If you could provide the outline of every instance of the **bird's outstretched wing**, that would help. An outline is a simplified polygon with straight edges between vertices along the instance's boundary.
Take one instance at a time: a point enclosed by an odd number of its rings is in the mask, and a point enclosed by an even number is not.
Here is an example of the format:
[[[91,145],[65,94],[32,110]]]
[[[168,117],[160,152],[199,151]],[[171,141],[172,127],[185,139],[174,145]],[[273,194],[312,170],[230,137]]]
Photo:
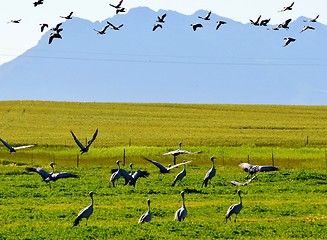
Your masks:
[[[61,172],[59,173],[53,173],[51,176],[52,180],[54,180],[54,181],[59,179],[62,178],[78,178],[78,175],[66,172]]]
[[[0,137],[0,141],[11,151],[14,151],[15,150],[12,146],[2,139]]]
[[[22,146],[14,147],[15,151],[16,150],[27,148],[33,147],[36,145],[24,145],[26,146]]]
[[[29,172],[34,172],[39,174],[43,179],[44,180],[50,177],[51,175],[51,174],[47,172],[43,169],[39,167],[36,168],[32,167],[26,167],[26,170]]]
[[[157,161],[146,158],[143,158],[146,160],[152,163],[159,168],[161,172],[167,172],[167,168],[162,165],[158,162]]]
[[[97,128],[91,140],[88,141],[87,147],[89,147],[93,142],[96,138],[98,133],[98,129]]]
[[[187,161],[185,162],[184,162],[171,166],[167,168],[169,170],[173,168],[177,167],[181,165],[187,164],[193,161]]]
[[[278,168],[273,166],[267,166],[269,165],[265,166],[259,166],[259,171],[262,172],[274,171],[278,171]]]
[[[78,139],[72,131],[70,131],[76,143],[79,147],[81,149],[85,149],[85,147]]]

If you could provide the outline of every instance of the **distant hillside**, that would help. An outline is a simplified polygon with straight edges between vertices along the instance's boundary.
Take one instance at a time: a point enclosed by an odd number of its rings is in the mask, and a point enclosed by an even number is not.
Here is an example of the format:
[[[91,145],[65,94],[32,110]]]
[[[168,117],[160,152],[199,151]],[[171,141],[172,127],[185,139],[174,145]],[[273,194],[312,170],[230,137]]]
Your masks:
[[[327,104],[327,85],[326,81],[327,65],[326,50],[327,26],[317,23],[310,23],[317,29],[299,33],[304,25],[304,17],[291,21],[289,30],[281,29],[277,31],[266,30],[275,26],[259,27],[248,24],[244,24],[212,14],[210,21],[199,20],[198,16],[205,15],[206,11],[201,10],[191,15],[184,15],[176,12],[161,10],[157,12],[141,7],[130,10],[127,14],[117,15],[102,22],[91,22],[84,19],[74,18],[63,23],[62,39],[55,39],[51,45],[47,44],[50,31],[42,37],[37,45],[14,60],[0,66],[1,100],[9,100],[13,99],[76,101],[131,102],[220,103],[290,104],[312,104],[323,105]],[[103,29],[107,20],[116,25],[124,24],[120,31],[108,30],[106,35],[98,35],[93,29]],[[152,28],[157,16],[167,12],[166,22],[153,33]],[[283,37],[293,37],[297,40],[285,48]],[[189,24],[198,22],[204,27],[194,32]],[[215,30],[217,20],[223,20],[228,23]]]

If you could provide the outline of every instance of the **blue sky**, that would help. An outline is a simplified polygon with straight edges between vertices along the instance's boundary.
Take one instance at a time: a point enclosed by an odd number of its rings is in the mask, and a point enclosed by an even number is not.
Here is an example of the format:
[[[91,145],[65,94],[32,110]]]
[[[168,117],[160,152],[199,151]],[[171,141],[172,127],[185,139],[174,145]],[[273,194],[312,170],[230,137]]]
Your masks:
[[[94,1],[78,0],[44,0],[44,4],[36,7],[32,6],[35,0],[11,0],[9,1],[1,1],[0,6],[1,11],[0,20],[0,31],[1,35],[0,46],[0,65],[13,59],[32,47],[36,45],[39,40],[44,33],[40,32],[39,23],[47,22],[51,27],[64,20],[58,16],[68,15],[73,10],[74,16],[94,21],[101,21],[115,14],[114,9],[108,3],[117,4],[120,0],[98,0]],[[287,18],[291,18],[295,19],[301,16],[314,17],[320,14],[319,21],[324,24],[327,24],[327,0],[295,0],[293,11],[281,12],[277,12],[293,2],[290,0],[233,0],[131,0],[124,0],[123,5],[127,10],[133,8],[140,6],[146,6],[154,10],[164,9],[165,10],[174,10],[184,14],[192,14],[199,9],[210,10],[215,14],[245,23],[249,22],[249,18],[253,19],[261,15],[266,18],[272,18],[271,23],[275,24],[283,22]],[[20,24],[7,23],[9,20],[22,19]]]

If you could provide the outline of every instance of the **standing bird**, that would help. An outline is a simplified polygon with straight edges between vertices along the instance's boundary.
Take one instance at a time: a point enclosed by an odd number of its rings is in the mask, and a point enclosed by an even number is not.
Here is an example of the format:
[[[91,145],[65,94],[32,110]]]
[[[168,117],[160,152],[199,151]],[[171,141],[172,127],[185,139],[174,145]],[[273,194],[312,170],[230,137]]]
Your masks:
[[[4,145],[5,146],[9,149],[10,155],[12,152],[16,152],[16,150],[27,148],[33,147],[35,145],[30,145],[20,146],[14,147],[12,146],[8,143],[2,139],[0,137],[0,140]]]
[[[130,176],[129,181],[128,180],[129,185],[133,185],[135,188],[136,181],[141,177],[145,178],[149,176],[150,175],[147,171],[138,169],[137,171],[133,173],[133,167],[132,169],[133,163],[130,163],[131,173],[128,175]],[[126,181],[126,178],[125,179]]]
[[[203,181],[202,186],[203,188],[203,186],[207,187],[208,182],[210,181],[211,184],[211,180],[216,174],[216,169],[214,165],[214,162],[215,158],[213,155],[210,159],[212,162],[212,166],[206,174]]]
[[[70,131],[77,145],[79,146],[81,154],[86,153],[84,152],[88,152],[89,148],[93,142],[96,138],[98,133],[98,129],[97,128],[91,140],[87,141],[87,145],[85,146],[81,143],[72,131]]]
[[[152,218],[152,213],[150,211],[150,199],[147,200],[148,208],[148,209],[146,213],[142,214],[140,218],[139,219],[138,223],[150,222]]]
[[[87,222],[89,217],[92,215],[93,211],[94,200],[93,199],[93,194],[95,194],[92,190],[91,192],[90,190],[89,195],[91,198],[91,204],[85,208],[80,211],[78,215],[74,221],[74,225],[72,226],[77,226],[82,219],[82,218],[86,218],[86,225],[87,227]]]
[[[175,213],[174,221],[178,220],[180,222],[184,220],[186,218],[187,214],[187,210],[185,204],[184,195],[184,191],[181,191],[180,196],[181,194],[182,200],[182,204],[181,208],[179,208]]]
[[[27,167],[26,170],[29,172],[33,172],[37,173],[42,177],[43,181],[48,183],[48,182],[52,181],[54,182],[60,179],[65,178],[78,178],[78,175],[66,172],[54,173],[54,162],[51,162],[50,165],[52,169],[52,172],[49,173],[47,172],[43,169],[39,167],[35,168],[31,167]]]
[[[204,20],[210,20],[211,11],[209,11],[204,17],[200,16],[197,17]]]
[[[164,23],[166,21],[164,20],[166,16],[166,13],[161,16],[157,16],[157,18],[156,22],[160,23]]]
[[[281,10],[278,12],[282,12],[287,11],[290,10],[288,11],[292,10],[294,3],[293,1],[291,4],[291,5],[285,7]]]
[[[307,30],[315,30],[315,28],[310,26],[304,26],[304,28],[299,32],[301,33]]]
[[[60,16],[61,18],[68,19],[66,20],[72,19],[73,12],[74,11],[70,12],[70,14],[66,16]]]
[[[203,25],[199,23],[194,23],[196,24],[191,24],[191,25],[193,29],[194,32],[195,30],[196,32],[197,28],[202,28],[203,26]]]
[[[296,41],[296,39],[289,37],[285,38],[284,37],[285,42],[283,46],[284,47],[285,47],[291,43],[292,42]]]
[[[96,33],[102,35],[106,33],[106,31],[109,26],[110,25],[106,25],[103,29],[99,30],[94,29],[94,31],[98,32]]]
[[[183,162],[172,166],[166,167],[165,167],[158,162],[157,161],[145,158],[144,159],[152,163],[159,168],[161,174],[162,173],[169,173],[171,169],[177,167],[181,165],[190,163],[192,161]]]
[[[242,203],[241,192],[240,188],[237,192],[237,193],[239,196],[240,202],[238,204],[234,204],[229,207],[227,211],[225,216],[226,222],[227,224],[227,221],[229,218],[231,222],[231,215],[234,214],[236,215],[234,221],[235,223],[236,221],[236,220],[238,213],[241,211],[242,207]]]
[[[318,17],[319,19],[319,13],[316,17],[308,20],[302,20],[305,22],[317,22]]]
[[[152,29],[152,31],[154,31],[158,28],[162,28],[162,25],[158,23],[154,25]]]
[[[219,29],[221,25],[226,24],[226,22],[221,20],[216,22],[217,23],[216,28],[217,31]]]
[[[261,15],[256,19],[258,20],[254,21],[250,19],[251,24],[253,24],[255,26],[259,26]]]
[[[113,30],[118,30],[124,25],[122,24],[118,26],[116,26],[111,23],[107,21],[107,24],[112,27],[110,28]]]
[[[184,164],[184,167],[182,171],[178,173],[173,182],[171,186],[172,186],[174,187],[177,181],[181,181],[186,175],[186,164]],[[182,161],[185,162],[185,161],[186,160]]]
[[[122,161],[118,160],[117,159],[116,163],[118,167],[118,169],[114,172],[112,174],[110,178],[110,182],[112,183],[113,187],[115,187],[115,181],[117,181],[122,175],[120,167],[120,162]]]
[[[43,32],[45,28],[48,28],[48,24],[44,23],[38,25],[42,26],[41,27],[41,32]]]

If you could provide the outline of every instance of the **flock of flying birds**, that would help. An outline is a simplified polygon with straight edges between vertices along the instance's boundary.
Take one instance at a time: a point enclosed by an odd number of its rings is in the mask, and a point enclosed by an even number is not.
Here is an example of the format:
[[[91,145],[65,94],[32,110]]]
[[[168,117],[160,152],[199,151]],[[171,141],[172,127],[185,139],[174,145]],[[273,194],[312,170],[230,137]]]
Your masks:
[[[174,165],[166,167],[161,164],[157,161],[146,158],[143,159],[153,164],[159,169],[159,173],[164,174],[169,173],[171,169],[175,168],[182,165],[184,166],[182,171],[177,174],[171,185],[173,187],[179,182],[186,177],[186,164],[187,164],[193,161],[186,161],[176,164],[176,157],[185,154],[198,154],[202,151],[192,152],[187,150],[181,149],[182,143],[181,141],[177,150],[167,152],[162,154],[162,156],[172,155],[174,158]],[[122,177],[125,181],[124,186],[128,184],[135,187],[137,180],[141,177],[145,178],[149,176],[148,172],[140,169],[136,171],[133,170],[133,163],[130,164],[130,173],[120,167],[120,159],[116,163],[118,167],[117,169],[112,169],[109,186],[109,188],[111,183],[114,188],[116,182]],[[53,170],[49,172],[39,167],[27,167],[25,171],[38,173],[44,182],[49,183],[50,189],[51,187],[50,182],[54,182],[60,179],[69,178],[78,178],[79,176],[75,174],[67,172],[62,172],[56,173],[54,170],[55,163],[51,161],[50,166]],[[248,180],[243,183],[236,181],[230,181],[229,183],[235,186],[247,186],[251,181],[257,177],[256,173],[260,172],[277,171],[278,168],[271,166],[264,166],[254,165],[247,163],[241,163],[239,166],[252,177],[247,176]],[[78,225],[80,221],[84,218],[86,219],[86,224],[87,226],[87,221],[93,212],[93,207],[94,203],[93,196],[95,194],[92,190],[89,194],[91,198],[91,204],[79,212],[74,222],[74,226]],[[91,145],[95,140],[98,134],[98,130],[97,128],[91,139],[84,145],[71,130],[71,134],[75,142],[79,148],[81,154],[88,152]],[[211,182],[212,178],[216,175],[216,170],[214,162],[215,158],[214,156],[210,158],[212,165],[205,175],[203,179],[201,187],[207,187],[209,183],[214,187]],[[239,196],[240,202],[236,204],[231,205],[228,209],[225,216],[226,221],[231,218],[232,213],[236,215],[234,221],[236,221],[237,215],[242,209],[241,189],[237,191]],[[185,205],[184,192],[183,190],[180,194],[182,198],[182,206],[176,211],[174,220],[183,221],[187,215],[187,209]],[[14,147],[4,140],[0,138],[0,140],[7,149],[9,150],[10,154],[22,149],[34,147],[36,145],[29,145]],[[152,217],[150,209],[150,199],[147,200],[148,207],[148,211],[141,216],[138,223],[150,222]]]
[[[64,29],[61,28],[62,22],[56,25],[52,30],[49,37],[49,44],[51,44],[54,39],[62,39],[60,32]],[[107,23],[101,30],[93,29],[98,33],[96,34],[104,35],[109,27],[113,30],[119,30],[124,25],[122,24],[116,26],[111,23],[107,21]],[[156,22],[153,26],[152,31],[156,31],[158,28],[162,28],[166,18],[167,14],[166,13],[161,16],[157,16]],[[265,19],[261,20],[261,15],[255,20],[250,19],[250,23],[256,26],[267,26],[271,19]],[[122,13],[126,12],[126,8],[122,6],[123,4],[123,0],[120,0],[118,4],[108,4],[115,9],[116,14]],[[289,24],[293,19],[287,19],[286,21],[268,30],[289,29]],[[292,42],[296,41],[296,39],[291,37],[284,37],[284,47],[288,46]],[[295,2],[292,2],[291,4],[284,7],[279,12],[291,11],[293,8]],[[205,21],[209,21],[211,16],[211,10],[204,16],[199,16],[197,17]],[[203,28],[203,25],[200,23],[192,23],[191,26],[195,32],[198,28]],[[216,30],[218,30],[222,25],[227,24],[227,21],[220,20],[216,22]],[[315,30],[315,28],[309,25],[305,25],[301,31],[301,33],[308,30]],[[34,7],[44,4],[44,0],[39,0],[33,3]],[[59,16],[67,20],[72,19],[73,12],[70,12],[70,14],[66,16]],[[40,23],[42,33],[45,28],[49,27],[47,23]],[[310,19],[306,21],[311,23],[317,22],[319,15],[314,18]],[[22,19],[17,20],[12,20],[7,23],[20,23]]]

